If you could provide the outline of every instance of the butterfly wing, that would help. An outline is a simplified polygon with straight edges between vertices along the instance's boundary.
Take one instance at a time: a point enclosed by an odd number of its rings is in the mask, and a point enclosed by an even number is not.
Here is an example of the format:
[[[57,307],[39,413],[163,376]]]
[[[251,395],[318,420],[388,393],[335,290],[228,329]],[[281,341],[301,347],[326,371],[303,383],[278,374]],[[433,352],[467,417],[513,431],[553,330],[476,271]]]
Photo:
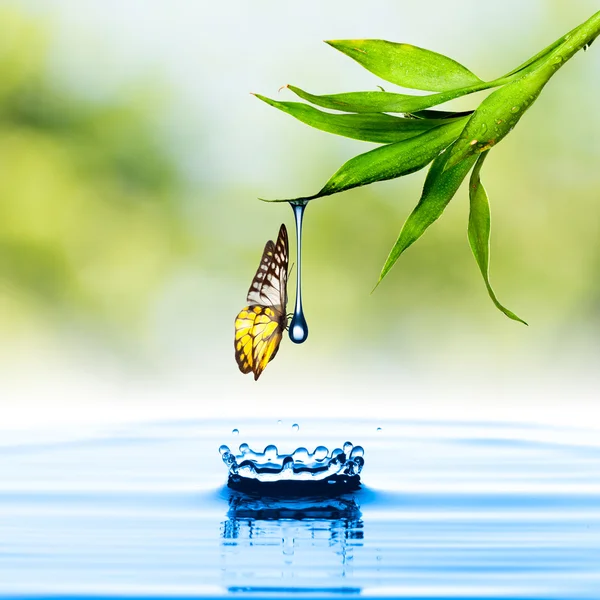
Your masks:
[[[252,371],[254,365],[253,342],[254,338],[253,329],[257,314],[249,307],[244,307],[237,316],[235,322],[235,337],[234,341],[235,347],[235,357],[241,372],[246,374]]]
[[[287,303],[287,280],[289,248],[287,230],[283,223],[280,228],[276,244],[270,240],[266,243],[258,269],[252,281],[247,297],[247,303],[251,306],[256,305],[263,306],[280,307],[283,314]]]
[[[253,336],[253,366],[254,378],[256,381],[267,365],[277,354],[282,337],[284,328],[283,316],[276,308],[255,306],[253,309],[257,315],[255,321],[252,332]]]
[[[237,363],[242,373],[254,372],[254,377],[256,381],[266,366],[277,354],[286,324],[285,310],[287,302],[287,280],[289,247],[286,227],[282,224],[276,243],[268,241],[263,252],[260,264],[249,290],[247,298],[248,306],[241,310],[235,321],[235,354]]]

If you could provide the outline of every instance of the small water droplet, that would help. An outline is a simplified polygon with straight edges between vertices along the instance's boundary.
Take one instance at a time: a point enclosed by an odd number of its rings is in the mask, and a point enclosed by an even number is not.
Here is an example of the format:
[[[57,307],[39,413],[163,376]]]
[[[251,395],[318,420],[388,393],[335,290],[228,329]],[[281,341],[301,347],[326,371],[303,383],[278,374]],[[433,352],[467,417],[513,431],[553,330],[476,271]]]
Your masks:
[[[496,123],[499,125],[503,123],[503,120],[502,119],[498,119],[497,118]]]
[[[228,446],[226,445],[221,445],[219,448],[219,452],[222,456],[223,455],[227,452],[230,452],[230,450]]]
[[[364,448],[361,446],[357,446],[352,449],[352,450],[350,454],[350,457],[354,459],[354,458],[363,457],[364,455]]]
[[[298,431],[299,429],[299,425],[295,423],[292,426],[292,430],[294,431]]]
[[[377,427],[376,431],[379,432],[383,431],[382,430],[382,427]]]
[[[296,298],[294,311],[291,322],[289,326],[289,337],[292,342],[299,344],[305,342],[308,336],[308,326],[304,314],[302,303],[301,272],[301,266],[302,230],[303,216],[307,202],[294,202],[290,203],[294,213],[296,227],[297,249],[296,282]]]
[[[487,130],[487,124],[483,123],[482,122],[480,129],[482,133],[485,133]]]
[[[511,108],[511,112],[514,113],[518,112],[520,108],[519,106],[514,106]]]
[[[296,450],[292,455],[295,462],[299,462],[306,463],[308,462],[308,457],[309,455],[307,449],[303,447],[301,447]]]
[[[280,426],[282,425],[282,420],[277,420],[277,425]]]
[[[250,452],[250,448],[248,444],[246,443],[244,443],[239,446],[239,450],[241,454],[246,454]]]
[[[336,458],[343,454],[343,450],[339,448],[337,448],[332,451],[332,458]]]
[[[239,430],[236,428],[235,427],[232,431],[233,436],[234,435],[238,435],[239,434]]]
[[[314,449],[313,457],[315,461],[321,461],[327,458],[328,452],[328,451],[327,447],[323,446],[319,446]]]
[[[475,146],[473,145],[477,144],[478,140],[477,139],[473,139],[470,143],[471,146]]]
[[[278,450],[276,446],[271,444],[271,445],[266,446],[264,450],[264,454],[267,460],[268,461],[272,461],[276,459],[277,458]]]

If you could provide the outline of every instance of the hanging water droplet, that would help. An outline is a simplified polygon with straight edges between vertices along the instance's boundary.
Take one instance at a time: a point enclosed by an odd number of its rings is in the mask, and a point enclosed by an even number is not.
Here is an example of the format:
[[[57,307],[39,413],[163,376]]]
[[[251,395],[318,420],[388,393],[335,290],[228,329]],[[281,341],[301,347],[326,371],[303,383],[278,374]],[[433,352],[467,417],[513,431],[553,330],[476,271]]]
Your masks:
[[[234,435],[238,435],[239,434],[239,430],[236,428],[235,427],[232,431],[233,436]]]
[[[353,448],[353,444],[350,442],[348,441],[344,443],[343,448],[344,453],[348,456],[349,456]]]
[[[294,431],[298,431],[299,429],[299,425],[295,423],[292,426],[292,430]]]
[[[290,203],[294,212],[296,228],[297,250],[296,281],[296,298],[293,316],[289,326],[289,336],[291,341],[298,344],[303,343],[308,338],[308,326],[304,314],[302,304],[301,275],[301,255],[303,215],[307,202],[294,202]]]
[[[248,444],[246,443],[244,443],[239,446],[239,450],[241,454],[246,454],[250,452],[250,448]]]

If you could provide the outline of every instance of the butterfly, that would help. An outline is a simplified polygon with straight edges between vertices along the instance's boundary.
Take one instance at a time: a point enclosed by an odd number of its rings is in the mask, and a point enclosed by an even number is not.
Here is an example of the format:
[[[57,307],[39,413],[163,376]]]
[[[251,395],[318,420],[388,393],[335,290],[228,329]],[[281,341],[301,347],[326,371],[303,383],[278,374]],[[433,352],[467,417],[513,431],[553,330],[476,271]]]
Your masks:
[[[235,334],[234,343],[236,360],[241,372],[245,374],[252,372],[256,381],[267,365],[277,354],[284,331],[287,327],[288,318],[286,314],[287,294],[288,260],[289,251],[287,229],[283,223],[280,228],[276,243],[270,240],[266,243],[258,269],[252,281],[247,297],[247,306],[240,311],[235,320]]]

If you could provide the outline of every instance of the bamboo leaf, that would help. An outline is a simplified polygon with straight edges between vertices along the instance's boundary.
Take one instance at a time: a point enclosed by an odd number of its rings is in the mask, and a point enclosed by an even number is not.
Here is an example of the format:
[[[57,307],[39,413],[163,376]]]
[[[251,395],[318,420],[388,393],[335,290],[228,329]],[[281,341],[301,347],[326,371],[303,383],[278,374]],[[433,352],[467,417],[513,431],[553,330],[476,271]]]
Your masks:
[[[579,25],[563,36],[514,69],[506,74],[504,78],[510,77],[525,70],[530,70],[530,67],[534,68],[540,65],[543,61],[547,59],[549,55],[571,37],[579,30],[583,27],[583,25]]]
[[[381,112],[402,113],[415,113],[468,94],[498,86],[495,82],[489,82],[444,92],[421,96],[379,91],[354,92],[325,95],[313,95],[293,85],[285,86],[298,96],[312,104],[326,109],[359,113],[377,113]]]
[[[346,162],[329,180],[317,194],[301,198],[270,200],[276,202],[305,201],[330,195],[375,182],[396,178],[419,170],[428,164],[445,148],[457,138],[463,126],[462,120],[457,120],[424,132],[417,136],[393,144],[389,144],[359,155]]]
[[[480,105],[472,115],[456,143],[452,147],[446,168],[450,168],[467,157],[487,150],[502,140],[513,128],[536,99],[554,71],[553,65],[548,65],[498,89],[484,99]]]
[[[359,140],[386,144],[398,142],[415,136],[434,128],[452,122],[451,113],[442,113],[442,111],[431,111],[445,115],[441,118],[430,117],[426,118],[407,118],[378,113],[352,114],[327,113],[305,104],[296,102],[279,102],[257,94],[257,98],[274,107],[315,128],[331,133]],[[466,118],[462,116],[462,124],[466,123]]]
[[[434,160],[429,170],[419,202],[404,224],[399,236],[390,253],[381,272],[378,283],[379,284],[387,274],[404,251],[422,236],[428,227],[439,218],[448,204],[455,194],[463,180],[475,162],[475,157],[469,157],[453,167],[445,170],[449,150],[448,150]]]
[[[499,302],[490,283],[489,276],[489,258],[491,217],[488,197],[480,178],[480,171],[488,152],[483,152],[479,157],[471,175],[469,187],[470,201],[470,208],[468,228],[468,237],[471,248],[484,280],[489,295],[496,307],[509,318],[527,325],[527,323]]]
[[[403,87],[421,90],[440,92],[452,90],[482,83],[478,77],[461,64],[441,54],[412,45],[375,39],[356,39],[354,40],[339,40],[325,41],[329,45],[350,57],[371,72],[385,80]]]

